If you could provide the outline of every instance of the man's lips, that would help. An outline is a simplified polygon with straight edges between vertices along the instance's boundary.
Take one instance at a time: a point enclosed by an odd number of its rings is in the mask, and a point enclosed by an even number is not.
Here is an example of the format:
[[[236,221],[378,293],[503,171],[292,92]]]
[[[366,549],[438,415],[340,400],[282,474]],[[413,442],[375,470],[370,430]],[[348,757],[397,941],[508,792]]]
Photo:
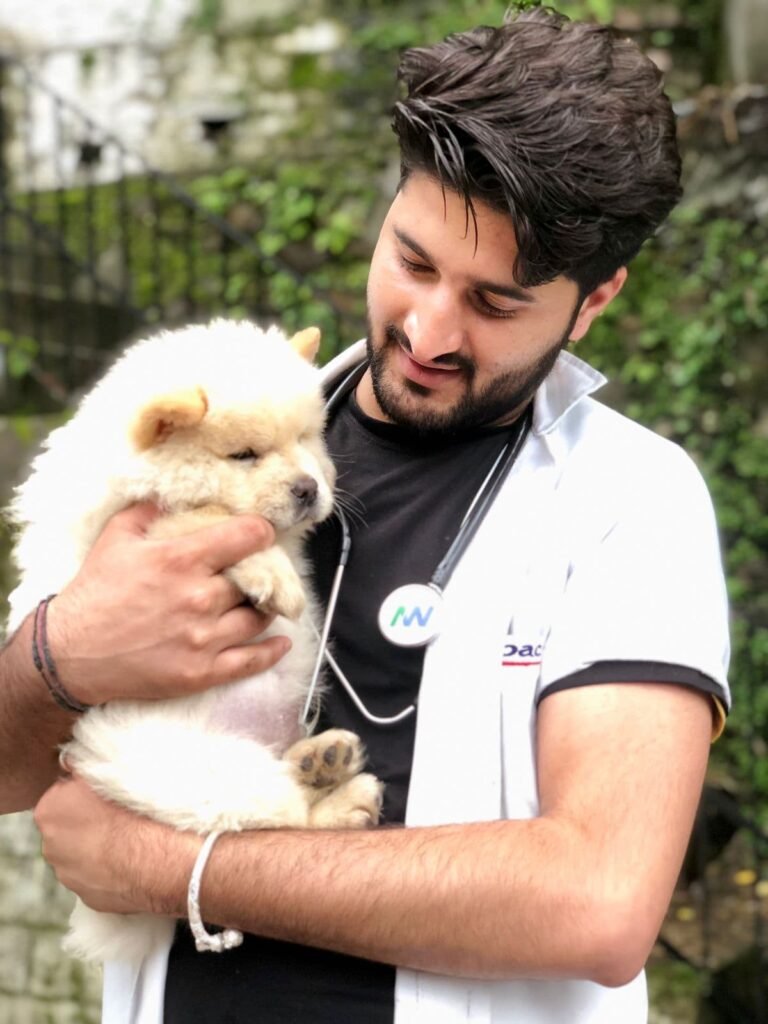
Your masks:
[[[398,346],[395,353],[396,363],[403,375],[414,382],[429,388],[439,387],[451,380],[454,375],[462,373],[458,367],[442,367],[426,366],[417,361],[402,348]]]

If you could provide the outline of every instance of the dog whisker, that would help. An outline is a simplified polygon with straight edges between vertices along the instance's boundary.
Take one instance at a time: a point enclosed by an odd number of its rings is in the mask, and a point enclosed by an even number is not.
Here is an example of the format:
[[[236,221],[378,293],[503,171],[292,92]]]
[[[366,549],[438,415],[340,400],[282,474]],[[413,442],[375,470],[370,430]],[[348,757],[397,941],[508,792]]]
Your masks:
[[[354,462],[354,456],[351,454],[339,454],[330,449],[329,450],[329,454],[331,458],[334,463],[343,463],[345,462],[350,463]]]
[[[335,493],[334,514],[339,509],[352,521],[361,526],[366,525],[365,510],[363,502],[357,497],[338,488]]]

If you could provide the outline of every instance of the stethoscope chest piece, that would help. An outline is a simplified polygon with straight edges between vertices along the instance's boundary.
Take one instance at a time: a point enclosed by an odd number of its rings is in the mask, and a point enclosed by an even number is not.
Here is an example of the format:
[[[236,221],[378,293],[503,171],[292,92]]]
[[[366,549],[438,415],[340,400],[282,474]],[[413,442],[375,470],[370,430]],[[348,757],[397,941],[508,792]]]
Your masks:
[[[428,584],[407,584],[397,588],[386,597],[379,610],[378,621],[380,631],[387,640],[396,645],[406,647],[415,647],[427,645],[440,633],[442,627],[443,611],[443,600],[441,592],[436,586]]]

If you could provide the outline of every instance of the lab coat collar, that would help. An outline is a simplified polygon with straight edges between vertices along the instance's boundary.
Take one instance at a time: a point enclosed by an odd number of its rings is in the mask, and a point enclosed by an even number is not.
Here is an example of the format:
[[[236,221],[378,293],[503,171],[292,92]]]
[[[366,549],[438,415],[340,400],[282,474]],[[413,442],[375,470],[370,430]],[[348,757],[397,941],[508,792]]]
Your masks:
[[[554,367],[540,387],[536,395],[534,406],[533,431],[537,434],[548,434],[556,428],[564,416],[583,398],[591,394],[606,383],[606,377],[567,350],[562,350],[559,355]]]

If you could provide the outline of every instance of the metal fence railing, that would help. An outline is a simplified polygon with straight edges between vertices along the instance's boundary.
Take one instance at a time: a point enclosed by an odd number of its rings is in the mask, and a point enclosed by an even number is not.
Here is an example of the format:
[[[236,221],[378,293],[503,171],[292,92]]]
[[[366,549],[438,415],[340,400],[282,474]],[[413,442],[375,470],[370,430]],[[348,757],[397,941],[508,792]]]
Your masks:
[[[76,106],[60,96],[20,58],[0,54],[0,357],[0,408],[8,409],[41,402],[57,405],[90,378],[122,340],[148,325],[186,322],[221,314],[274,320],[282,311],[274,286],[276,278],[298,291],[306,289],[300,275],[276,256],[265,258],[253,238],[202,205],[175,179],[154,169]],[[329,296],[315,294],[324,333],[338,336],[339,317]]]

